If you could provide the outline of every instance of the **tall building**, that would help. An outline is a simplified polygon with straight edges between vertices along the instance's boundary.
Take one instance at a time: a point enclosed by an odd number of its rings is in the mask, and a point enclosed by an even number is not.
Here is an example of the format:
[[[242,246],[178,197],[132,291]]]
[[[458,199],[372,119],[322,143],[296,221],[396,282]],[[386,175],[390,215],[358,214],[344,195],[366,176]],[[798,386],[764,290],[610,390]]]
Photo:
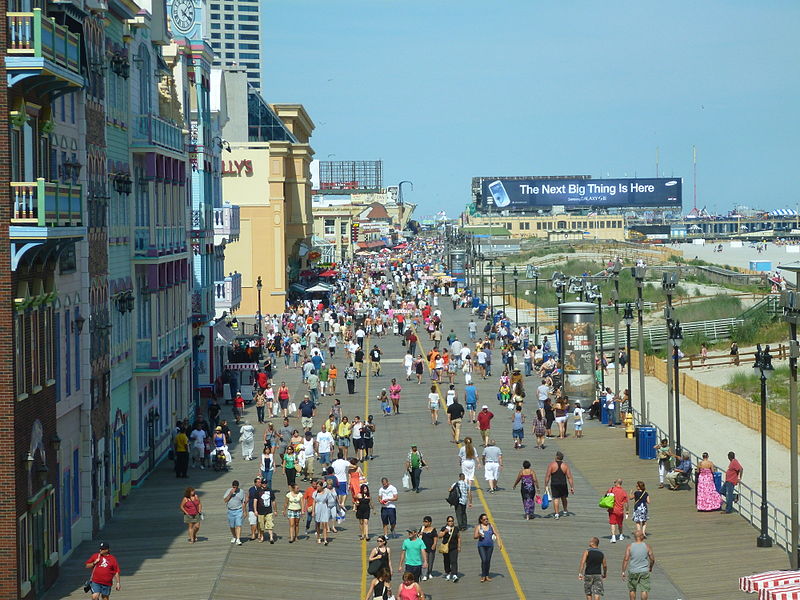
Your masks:
[[[226,258],[241,271],[241,317],[258,318],[259,306],[262,314],[282,312],[292,283],[308,264],[308,254],[311,249],[311,181],[310,164],[314,154],[309,141],[315,126],[301,104],[269,105],[250,83],[246,73],[240,70],[226,70],[228,118],[222,136],[229,141],[232,152],[223,157],[223,197],[233,200],[240,208],[240,237],[226,246]]]
[[[209,4],[203,37],[210,42],[214,55],[214,67],[237,67],[246,71],[248,80],[257,90],[261,90],[260,51],[262,43],[260,21],[260,0],[212,0]]]

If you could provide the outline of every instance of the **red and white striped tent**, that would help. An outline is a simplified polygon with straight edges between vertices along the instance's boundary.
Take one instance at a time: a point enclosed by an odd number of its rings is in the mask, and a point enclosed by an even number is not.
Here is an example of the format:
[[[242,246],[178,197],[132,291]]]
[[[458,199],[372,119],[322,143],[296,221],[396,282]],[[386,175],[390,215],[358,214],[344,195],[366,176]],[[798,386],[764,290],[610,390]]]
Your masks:
[[[753,593],[754,592],[759,592],[759,600],[800,600],[800,571],[782,570],[774,570],[748,576],[740,577],[739,586],[742,591]],[[784,595],[778,596],[774,595],[779,587],[791,587],[796,588],[795,595],[793,595],[787,590],[782,590],[790,593],[790,595]],[[768,591],[772,594],[769,596],[765,595]]]

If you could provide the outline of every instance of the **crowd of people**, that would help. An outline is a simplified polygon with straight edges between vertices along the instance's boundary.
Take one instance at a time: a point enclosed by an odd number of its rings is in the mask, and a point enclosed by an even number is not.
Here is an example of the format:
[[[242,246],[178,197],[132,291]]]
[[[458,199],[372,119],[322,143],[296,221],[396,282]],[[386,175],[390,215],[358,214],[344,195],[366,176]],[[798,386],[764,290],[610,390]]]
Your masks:
[[[421,584],[432,578],[436,554],[442,554],[445,580],[459,581],[459,554],[469,538],[475,543],[480,561],[480,582],[490,582],[493,551],[503,545],[496,526],[484,512],[470,528],[468,515],[479,489],[496,494],[507,459],[494,432],[506,422],[513,441],[513,455],[525,449],[526,428],[535,439],[533,450],[544,450],[549,439],[583,438],[585,419],[600,419],[600,407],[615,415],[615,404],[630,401],[627,389],[618,396],[606,387],[588,407],[564,394],[563,373],[555,348],[547,336],[535,344],[528,327],[516,325],[502,312],[480,315],[469,292],[453,288],[437,275],[442,247],[435,239],[418,239],[403,252],[361,258],[341,265],[336,289],[325,302],[301,300],[263,321],[262,362],[253,380],[257,426],[245,417],[245,401],[238,391],[233,398],[234,430],[222,416],[217,397],[190,430],[187,423],[177,423],[174,449],[176,477],[187,477],[189,468],[231,468],[236,460],[228,448],[235,433],[242,461],[258,461],[250,486],[235,479],[223,496],[233,545],[242,545],[242,528],[248,526],[250,541],[275,543],[282,539],[275,529],[288,530],[288,544],[307,537],[326,547],[334,541],[347,517],[358,521],[358,540],[373,542],[369,521],[378,512],[381,532],[368,552],[369,598],[423,598]],[[446,491],[452,513],[408,524],[396,563],[389,548],[398,524],[399,487],[420,494],[428,460],[419,444],[410,444],[404,459],[402,483],[383,477],[373,486],[366,474],[382,425],[400,414],[403,397],[412,394],[414,399],[426,398],[432,432],[443,423],[461,469]],[[654,557],[645,540],[651,497],[643,481],[626,491],[620,478],[609,489],[608,519],[612,544],[625,539],[622,528],[630,510],[636,528],[623,565],[630,591],[647,593]],[[526,458],[510,486],[521,494],[522,518],[530,520],[549,507],[555,520],[570,516],[569,497],[576,492],[573,474],[563,454],[557,451],[540,478]],[[606,563],[597,538],[592,538],[578,568],[588,597],[602,596]],[[673,454],[666,442],[659,455],[659,486],[676,487],[693,469]],[[180,504],[189,543],[195,543],[203,516],[202,504],[194,488],[188,487]],[[345,408],[341,399],[356,394],[359,381],[368,376],[379,386],[368,413]],[[712,510],[707,478],[715,467],[699,464],[698,510]],[[447,325],[441,305],[446,301],[470,316],[464,332]],[[400,342],[406,351],[400,368],[384,368],[383,346]],[[297,369],[302,382],[300,397],[295,397],[279,373]],[[496,381],[492,398],[481,398],[476,382]],[[730,497],[742,474],[740,469],[724,492]],[[393,591],[391,583],[394,572],[401,572],[401,583]],[[614,358],[624,370],[628,359],[624,352]],[[336,387],[341,373],[347,388]],[[601,357],[595,368],[608,367]]]

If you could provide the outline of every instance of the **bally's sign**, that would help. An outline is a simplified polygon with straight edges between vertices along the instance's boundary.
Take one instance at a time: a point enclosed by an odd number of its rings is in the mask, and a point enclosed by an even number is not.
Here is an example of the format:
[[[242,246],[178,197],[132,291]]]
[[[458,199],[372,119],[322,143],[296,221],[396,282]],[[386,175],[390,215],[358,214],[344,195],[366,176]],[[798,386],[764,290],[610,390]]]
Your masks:
[[[221,171],[222,176],[253,176],[253,170],[252,161],[248,159],[243,160],[222,160]]]

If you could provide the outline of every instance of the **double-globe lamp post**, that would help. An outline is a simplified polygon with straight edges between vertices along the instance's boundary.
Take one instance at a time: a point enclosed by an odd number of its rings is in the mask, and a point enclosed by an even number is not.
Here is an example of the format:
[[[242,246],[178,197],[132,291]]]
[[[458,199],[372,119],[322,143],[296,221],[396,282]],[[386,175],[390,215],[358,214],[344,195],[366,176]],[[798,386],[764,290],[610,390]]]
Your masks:
[[[517,266],[514,266],[512,274],[514,283],[514,294],[515,322],[517,327],[519,327],[519,315],[518,308],[519,304],[518,293],[518,282],[519,274]]]
[[[263,285],[261,276],[258,276],[256,285],[258,301],[258,315],[257,319],[258,331],[259,338],[262,334],[262,295]]]
[[[772,547],[772,540],[768,532],[767,481],[767,391],[766,382],[774,372],[769,344],[762,350],[759,343],[755,355],[754,367],[760,374],[761,414],[761,495],[760,518],[760,534],[757,539],[757,547],[763,548]]]
[[[680,321],[671,319],[668,324],[670,341],[673,349],[672,353],[673,373],[674,407],[675,405],[675,454],[680,455],[682,447],[681,442],[680,396],[679,373],[680,347],[683,339]]]
[[[626,303],[623,315],[623,320],[626,327],[626,355],[628,371],[627,374],[627,387],[629,394],[629,405],[627,408],[628,412],[632,412],[632,376],[630,360],[631,362],[631,328],[634,319],[633,308],[630,303]],[[642,418],[640,414],[640,419]]]

